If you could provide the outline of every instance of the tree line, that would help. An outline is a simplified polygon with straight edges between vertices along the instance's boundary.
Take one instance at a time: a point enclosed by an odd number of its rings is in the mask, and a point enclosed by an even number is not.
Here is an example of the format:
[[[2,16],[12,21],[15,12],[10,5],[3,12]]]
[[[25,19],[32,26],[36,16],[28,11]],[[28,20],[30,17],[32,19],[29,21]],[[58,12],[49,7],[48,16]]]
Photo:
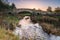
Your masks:
[[[52,11],[52,7],[49,6],[47,9],[47,12],[51,12],[60,13],[60,7],[57,7],[53,10],[55,11]]]
[[[13,5],[5,4],[0,0],[0,11],[5,9],[9,9],[10,10],[16,8],[14,3],[11,4]]]

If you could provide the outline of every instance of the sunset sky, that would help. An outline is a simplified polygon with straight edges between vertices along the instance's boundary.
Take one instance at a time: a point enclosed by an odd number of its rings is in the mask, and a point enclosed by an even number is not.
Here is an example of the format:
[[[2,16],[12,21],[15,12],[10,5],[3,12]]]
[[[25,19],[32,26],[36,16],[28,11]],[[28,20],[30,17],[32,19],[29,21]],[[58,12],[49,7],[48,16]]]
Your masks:
[[[19,8],[29,8],[33,9],[33,8],[37,9],[46,10],[48,6],[50,6],[54,9],[56,7],[60,7],[60,0],[9,0],[10,3],[15,3],[16,7]]]

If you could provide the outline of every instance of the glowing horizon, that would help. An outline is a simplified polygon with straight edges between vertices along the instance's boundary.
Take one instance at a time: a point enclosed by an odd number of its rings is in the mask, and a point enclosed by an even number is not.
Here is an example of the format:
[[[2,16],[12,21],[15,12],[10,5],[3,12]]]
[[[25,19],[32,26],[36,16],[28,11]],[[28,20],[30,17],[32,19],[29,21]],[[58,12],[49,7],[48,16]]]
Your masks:
[[[14,1],[10,0],[9,1],[9,2],[14,3],[15,3],[16,7],[19,8],[26,8],[33,9],[33,8],[37,9],[46,10],[48,6],[51,6],[54,11],[54,8],[59,7],[60,7],[60,3],[59,0],[12,0]]]

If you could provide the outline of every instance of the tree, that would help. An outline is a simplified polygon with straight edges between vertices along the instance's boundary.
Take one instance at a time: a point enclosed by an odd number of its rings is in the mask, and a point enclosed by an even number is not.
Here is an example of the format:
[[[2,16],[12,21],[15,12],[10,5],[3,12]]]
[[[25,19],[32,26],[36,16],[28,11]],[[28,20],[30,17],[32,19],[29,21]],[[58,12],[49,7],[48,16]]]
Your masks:
[[[0,0],[0,11],[2,9],[3,5],[2,1]]]
[[[0,0],[0,11],[2,11],[6,9],[7,10],[11,10],[16,8],[14,3],[11,4],[13,5],[5,4]]]
[[[52,8],[49,6],[47,9],[48,12],[52,12]]]
[[[55,8],[54,12],[56,13],[60,13],[60,7],[56,7],[58,8]]]
[[[5,4],[0,0],[0,12],[1,10],[10,9],[10,5],[9,4]]]
[[[16,8],[14,3],[13,2],[11,6],[13,10],[15,8]]]

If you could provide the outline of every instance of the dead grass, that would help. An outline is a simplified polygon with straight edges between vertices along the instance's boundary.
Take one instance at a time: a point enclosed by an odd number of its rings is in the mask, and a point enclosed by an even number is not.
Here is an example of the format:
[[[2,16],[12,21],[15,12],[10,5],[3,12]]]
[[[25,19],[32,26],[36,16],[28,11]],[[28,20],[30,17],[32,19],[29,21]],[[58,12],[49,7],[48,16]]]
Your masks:
[[[60,28],[58,28],[54,27],[54,25],[46,23],[41,23],[40,25],[42,26],[43,30],[49,34],[52,34],[60,36]]]
[[[6,31],[5,29],[1,29],[0,27],[0,40],[19,40],[19,37],[18,37],[14,35],[13,35],[12,31]]]

